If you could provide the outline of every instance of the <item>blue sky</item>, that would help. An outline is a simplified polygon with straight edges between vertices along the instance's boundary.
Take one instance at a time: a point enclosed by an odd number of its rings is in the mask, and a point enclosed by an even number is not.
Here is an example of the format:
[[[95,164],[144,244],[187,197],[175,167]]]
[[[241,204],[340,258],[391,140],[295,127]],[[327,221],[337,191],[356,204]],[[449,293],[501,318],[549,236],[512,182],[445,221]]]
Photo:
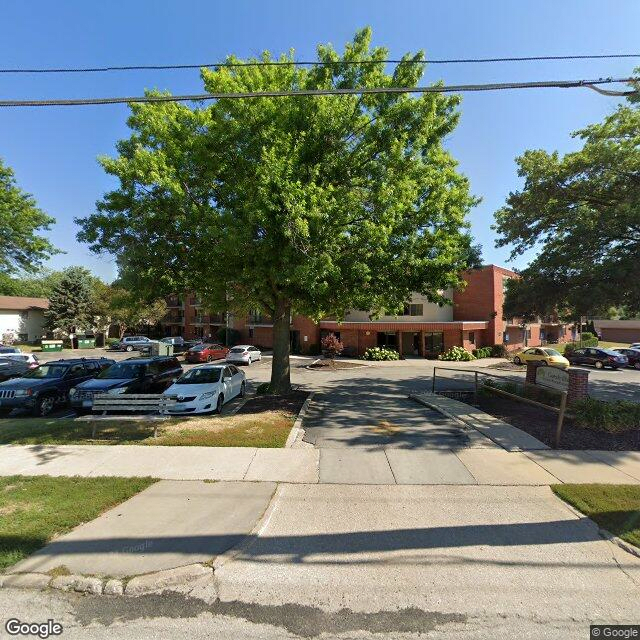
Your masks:
[[[391,57],[400,57],[404,52],[425,49],[427,58],[519,56],[543,54],[638,52],[637,26],[640,21],[640,2],[629,0],[448,1],[406,0],[335,0],[211,1],[170,2],[161,0],[91,2],[72,0],[2,3],[1,67],[88,66],[216,62],[231,52],[243,58],[267,49],[277,53],[294,48],[299,59],[313,57],[317,43],[331,42],[340,49],[359,27],[372,25],[375,43],[389,47]],[[35,196],[40,206],[57,220],[49,238],[67,253],[54,258],[46,265],[55,268],[81,263],[109,281],[116,273],[108,257],[96,257],[75,240],[74,217],[89,214],[102,193],[114,185],[95,161],[99,154],[113,154],[115,141],[126,136],[127,106],[0,110],[0,155],[15,171],[20,185]],[[518,267],[526,264],[527,256],[507,264],[508,251],[494,249],[493,212],[502,205],[509,192],[519,187],[514,158],[529,147],[566,152],[577,148],[569,132],[605,117],[619,102],[588,91],[554,89],[464,95],[461,124],[446,142],[471,182],[473,192],[484,200],[471,214],[473,233],[483,246],[484,261]],[[153,86],[179,93],[202,91],[198,70],[178,72],[134,72],[109,74],[29,76],[0,75],[0,95],[5,99],[136,95]],[[587,78],[627,76],[640,60],[617,60],[428,66],[424,82],[441,79],[448,83]]]

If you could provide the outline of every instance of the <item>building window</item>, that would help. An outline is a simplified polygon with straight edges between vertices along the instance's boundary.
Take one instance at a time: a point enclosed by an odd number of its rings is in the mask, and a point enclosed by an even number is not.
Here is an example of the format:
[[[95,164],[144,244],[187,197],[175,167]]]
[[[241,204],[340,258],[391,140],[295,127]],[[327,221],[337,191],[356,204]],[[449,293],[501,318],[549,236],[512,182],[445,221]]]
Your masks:
[[[253,327],[249,327],[248,332],[249,338],[253,338],[254,336],[254,329]]]
[[[385,347],[393,349],[397,349],[397,336],[396,332],[377,332],[377,347]]]
[[[471,331],[469,333],[469,341],[470,343],[475,344],[475,332]]]
[[[405,306],[402,315],[407,316],[423,316],[423,304],[409,304]]]

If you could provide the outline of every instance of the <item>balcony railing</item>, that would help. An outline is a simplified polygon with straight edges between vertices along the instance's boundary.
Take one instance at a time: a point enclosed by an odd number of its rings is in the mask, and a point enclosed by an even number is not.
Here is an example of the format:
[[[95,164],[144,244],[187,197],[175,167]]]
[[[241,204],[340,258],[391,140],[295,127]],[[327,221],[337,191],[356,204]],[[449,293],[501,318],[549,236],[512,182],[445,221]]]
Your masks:
[[[183,301],[179,298],[174,296],[169,296],[166,301],[167,303],[167,307],[172,308],[178,308],[183,309],[184,305]]]

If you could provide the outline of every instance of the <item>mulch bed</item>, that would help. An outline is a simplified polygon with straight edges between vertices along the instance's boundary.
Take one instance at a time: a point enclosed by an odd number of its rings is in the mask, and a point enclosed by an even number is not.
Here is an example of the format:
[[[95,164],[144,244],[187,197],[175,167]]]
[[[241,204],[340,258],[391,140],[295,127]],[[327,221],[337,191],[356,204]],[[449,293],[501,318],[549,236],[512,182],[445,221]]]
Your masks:
[[[312,364],[307,367],[313,369],[330,370],[348,369],[350,368],[368,366],[366,365],[353,362],[343,362],[329,359],[327,360],[321,360]]]
[[[284,395],[258,395],[250,398],[240,409],[237,414],[252,414],[261,413],[267,411],[281,411],[297,415],[310,392],[300,390],[296,390]]]
[[[526,371],[526,365],[519,365],[509,361],[506,361],[502,363],[496,363],[489,365],[483,368],[492,369],[502,370],[519,371]]]
[[[508,399],[495,396],[481,395],[478,400],[477,406],[482,410],[528,433],[544,443],[553,447],[557,420],[557,413]],[[560,449],[572,449],[581,450],[588,449],[618,451],[622,450],[633,451],[640,451],[640,430],[629,431],[622,433],[612,433],[587,429],[575,426],[570,418],[565,418],[563,426]]]

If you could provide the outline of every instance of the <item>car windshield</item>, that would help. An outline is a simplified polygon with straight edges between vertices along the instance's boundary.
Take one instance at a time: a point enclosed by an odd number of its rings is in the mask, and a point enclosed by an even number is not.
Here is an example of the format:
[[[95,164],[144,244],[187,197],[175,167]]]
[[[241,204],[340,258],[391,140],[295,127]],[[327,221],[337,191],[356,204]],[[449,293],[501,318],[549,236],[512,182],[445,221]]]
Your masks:
[[[49,364],[47,365],[42,365],[26,374],[24,377],[31,378],[36,378],[40,379],[45,378],[62,378],[68,369],[68,366],[64,365],[59,365]]]
[[[217,368],[197,368],[191,370],[184,374],[177,380],[176,384],[200,384],[215,383],[220,381],[221,369]]]
[[[143,376],[145,372],[145,365],[141,364],[126,363],[120,362],[109,367],[99,374],[98,378],[105,379],[135,379]]]
[[[205,345],[198,345],[191,348],[190,347],[190,351],[195,352],[200,352],[206,349],[208,347]]]
[[[230,350],[231,353],[243,353],[246,349],[243,347],[235,347]]]
[[[542,350],[548,355],[551,356],[561,356],[561,354],[557,351],[556,350],[547,348]]]
[[[611,349],[601,349],[600,351],[605,354],[611,356],[618,356],[623,355]]]
[[[17,348],[7,347],[0,347],[0,353],[2,354],[19,353],[19,351]]]

